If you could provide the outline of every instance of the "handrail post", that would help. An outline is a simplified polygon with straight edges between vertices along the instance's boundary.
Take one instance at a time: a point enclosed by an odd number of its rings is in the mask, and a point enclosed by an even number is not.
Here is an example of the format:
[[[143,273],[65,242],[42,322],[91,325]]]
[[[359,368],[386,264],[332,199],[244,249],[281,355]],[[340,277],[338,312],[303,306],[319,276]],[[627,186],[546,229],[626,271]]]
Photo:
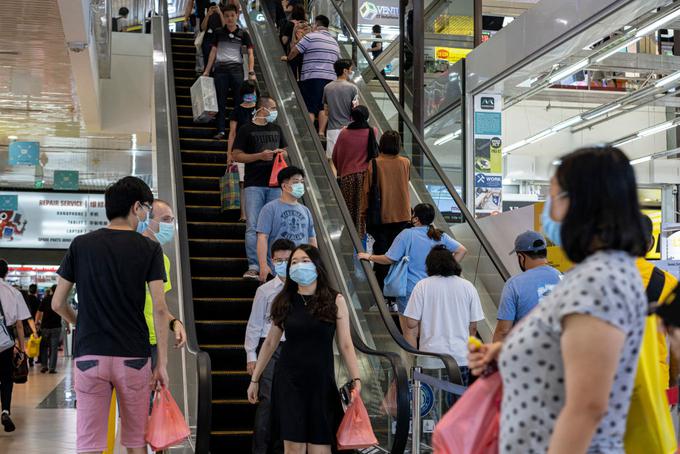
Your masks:
[[[413,386],[412,391],[412,454],[420,454],[421,414],[420,416],[421,398],[421,381],[417,378],[416,373],[421,373],[421,367],[412,367]]]

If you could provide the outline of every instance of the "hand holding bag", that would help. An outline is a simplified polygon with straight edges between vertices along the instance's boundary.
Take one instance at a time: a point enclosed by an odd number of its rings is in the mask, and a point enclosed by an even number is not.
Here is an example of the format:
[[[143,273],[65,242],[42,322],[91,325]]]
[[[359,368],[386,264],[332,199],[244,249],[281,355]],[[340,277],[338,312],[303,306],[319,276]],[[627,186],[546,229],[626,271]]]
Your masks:
[[[373,431],[367,411],[360,395],[356,391],[352,391],[354,398],[352,402],[348,406],[337,432],[337,438],[338,450],[352,450],[368,448],[377,444],[378,441]]]
[[[499,371],[490,375],[481,377],[475,381],[455,404],[443,417],[436,426],[433,436],[433,446],[435,454],[485,454],[498,453],[501,402],[502,398],[502,380]]]
[[[232,210],[241,208],[239,174],[237,165],[232,164],[220,179],[220,187],[221,209],[223,211]]]
[[[156,391],[155,393],[151,415],[148,422],[145,440],[151,447],[155,451],[161,451],[180,443],[190,435],[190,430],[182,414],[167,388],[163,386],[160,391]]]
[[[269,187],[279,187],[278,180],[277,178],[280,171],[288,166],[285,161],[283,153],[277,152],[275,156],[272,170],[269,182]]]

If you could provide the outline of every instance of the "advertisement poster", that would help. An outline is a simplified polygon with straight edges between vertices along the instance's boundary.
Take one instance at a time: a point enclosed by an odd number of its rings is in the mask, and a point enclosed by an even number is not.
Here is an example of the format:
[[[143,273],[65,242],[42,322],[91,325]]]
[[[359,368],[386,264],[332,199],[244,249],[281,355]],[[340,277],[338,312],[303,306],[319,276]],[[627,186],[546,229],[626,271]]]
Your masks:
[[[29,248],[66,249],[76,236],[104,227],[108,224],[105,211],[103,194],[82,194],[30,192],[0,192],[0,201],[4,204],[0,208],[0,248]],[[17,201],[13,206],[3,202],[13,199]]]
[[[459,48],[439,47],[435,47],[435,56],[437,60],[445,60],[452,64],[466,57],[468,53],[472,52],[472,49]]]
[[[499,213],[503,211],[502,196],[502,176],[503,170],[502,147],[502,133],[501,106],[502,100],[500,95],[487,93],[474,96],[474,136],[475,200],[475,214],[481,216]]]
[[[54,180],[53,189],[60,190],[73,190],[77,191],[79,188],[79,171],[61,170],[54,170]]]
[[[358,20],[360,25],[365,25],[372,26],[376,24],[383,26],[388,26],[399,27],[399,0],[374,0],[370,1],[359,1],[359,16]]]
[[[33,166],[38,164],[40,148],[39,142],[23,142],[15,141],[10,143],[8,147],[9,153],[9,165],[14,166]]]

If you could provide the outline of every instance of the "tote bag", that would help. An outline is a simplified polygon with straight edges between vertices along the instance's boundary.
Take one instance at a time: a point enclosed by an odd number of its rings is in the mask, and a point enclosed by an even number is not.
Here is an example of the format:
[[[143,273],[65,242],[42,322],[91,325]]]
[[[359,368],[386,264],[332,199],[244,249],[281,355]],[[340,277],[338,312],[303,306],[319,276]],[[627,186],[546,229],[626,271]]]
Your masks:
[[[413,233],[410,233],[411,236],[410,241],[404,256],[399,261],[392,264],[384,282],[384,289],[383,293],[385,297],[403,297],[407,296],[408,278],[408,269],[410,258],[409,257],[413,239],[412,237]]]
[[[225,173],[220,179],[220,187],[221,209],[223,211],[237,209],[241,208],[238,166],[234,164],[229,167]]]
[[[283,153],[278,152],[280,153],[276,153],[269,182],[269,187],[277,187],[279,186],[277,177],[280,171],[288,166],[285,161]]]

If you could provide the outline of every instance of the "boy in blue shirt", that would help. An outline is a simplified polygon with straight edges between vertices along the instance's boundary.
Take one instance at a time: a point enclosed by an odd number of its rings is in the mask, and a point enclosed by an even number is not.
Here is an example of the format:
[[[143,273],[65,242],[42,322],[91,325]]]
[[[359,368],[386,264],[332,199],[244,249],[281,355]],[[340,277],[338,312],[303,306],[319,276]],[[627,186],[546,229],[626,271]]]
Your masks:
[[[517,237],[515,241],[515,247],[511,253],[516,253],[520,269],[524,272],[511,278],[506,282],[502,292],[497,318],[497,323],[494,333],[493,342],[503,341],[505,337],[510,331],[513,325],[529,313],[552,289],[562,278],[562,273],[548,265],[547,254],[547,244],[542,235],[534,231],[526,231]]]

